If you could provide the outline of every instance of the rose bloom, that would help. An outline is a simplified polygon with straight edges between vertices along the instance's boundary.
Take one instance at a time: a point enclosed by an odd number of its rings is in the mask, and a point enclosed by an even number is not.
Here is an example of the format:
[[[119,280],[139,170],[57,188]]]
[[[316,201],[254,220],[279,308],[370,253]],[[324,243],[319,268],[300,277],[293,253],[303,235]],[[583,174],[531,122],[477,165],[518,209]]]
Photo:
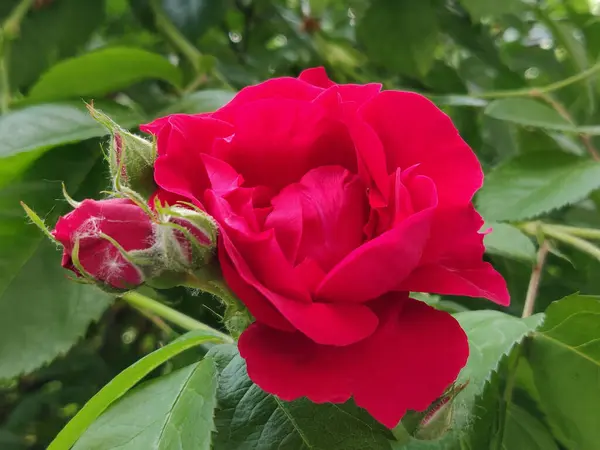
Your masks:
[[[340,85],[331,82],[322,68],[305,70],[298,78],[276,78],[241,90],[232,101],[214,113],[193,115],[176,114],[156,120],[142,129],[157,136],[158,154],[154,177],[159,188],[155,195],[165,203],[188,200],[205,209],[220,225],[218,256],[225,280],[257,320],[240,336],[239,351],[246,361],[249,376],[261,388],[287,401],[305,396],[315,402],[345,402],[351,397],[387,427],[394,427],[407,410],[425,410],[455,379],[468,358],[468,341],[462,329],[452,316],[408,297],[409,291],[487,298],[504,306],[510,302],[504,279],[483,259],[482,219],[472,206],[472,198],[484,179],[477,158],[461,138],[449,118],[425,97],[413,93],[381,90],[380,84]]]

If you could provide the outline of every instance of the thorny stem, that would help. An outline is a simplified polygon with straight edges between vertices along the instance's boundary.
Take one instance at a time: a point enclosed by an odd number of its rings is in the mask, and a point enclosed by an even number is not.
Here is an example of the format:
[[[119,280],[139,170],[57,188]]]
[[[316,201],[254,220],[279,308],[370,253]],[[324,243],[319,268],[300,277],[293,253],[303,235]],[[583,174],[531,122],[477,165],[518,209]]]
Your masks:
[[[523,310],[522,314],[522,318],[530,317],[533,313],[534,309],[540,282],[543,269],[549,249],[549,244],[547,240],[544,240],[538,249],[537,259],[532,271],[528,287]]]
[[[222,338],[224,342],[233,343],[234,341],[232,337],[190,317],[180,312],[138,292],[130,291],[119,297],[138,310],[149,312],[188,331],[195,330],[204,330],[217,335]]]

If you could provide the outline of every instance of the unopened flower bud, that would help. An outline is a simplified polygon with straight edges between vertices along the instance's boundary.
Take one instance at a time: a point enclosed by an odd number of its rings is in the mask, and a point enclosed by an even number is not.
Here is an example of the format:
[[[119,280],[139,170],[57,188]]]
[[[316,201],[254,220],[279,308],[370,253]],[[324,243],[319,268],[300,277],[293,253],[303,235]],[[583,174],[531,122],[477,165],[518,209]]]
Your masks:
[[[144,210],[129,200],[116,198],[98,201],[88,199],[81,202],[77,208],[59,219],[51,235],[63,246],[62,266],[82,277],[108,287],[125,290],[133,288],[143,283],[146,277],[140,267],[132,262],[123,252],[127,252],[146,249],[152,245],[154,230],[152,222]],[[119,247],[115,246],[111,240],[118,242]]]
[[[145,282],[156,287],[171,287],[182,283],[189,274],[207,264],[212,254],[216,241],[216,227],[212,219],[205,212],[176,207],[163,208],[160,212],[153,212],[128,199],[115,198],[97,201],[88,199],[80,203],[74,202],[75,210],[60,218],[50,236],[63,246],[63,266],[73,271],[79,276],[107,290],[129,290]]]
[[[122,128],[103,113],[90,106],[89,110],[93,118],[106,127],[111,133],[111,139],[108,157],[110,170],[113,181],[115,191],[121,191],[125,188],[147,198],[155,191],[156,187],[154,180],[154,163],[156,159],[156,148],[155,144]]]
[[[203,211],[196,209],[191,209],[178,206],[173,206],[162,209],[162,213],[166,215],[167,222],[176,230],[176,236],[180,242],[186,242],[181,247],[182,251],[187,263],[194,268],[199,268],[207,263],[216,245],[217,233],[217,225],[213,218]]]

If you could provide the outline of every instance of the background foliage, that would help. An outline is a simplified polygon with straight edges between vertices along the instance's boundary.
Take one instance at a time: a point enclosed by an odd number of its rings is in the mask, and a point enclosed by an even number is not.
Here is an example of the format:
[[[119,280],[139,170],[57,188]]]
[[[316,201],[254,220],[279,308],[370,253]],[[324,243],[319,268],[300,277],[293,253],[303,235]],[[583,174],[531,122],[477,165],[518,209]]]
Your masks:
[[[220,449],[418,449],[594,450],[600,445],[600,299],[600,250],[592,241],[600,239],[600,82],[600,5],[592,0],[13,0],[0,1],[0,421],[0,449],[44,449],[94,394],[124,369],[140,360],[97,398],[90,422],[141,378],[150,379],[112,405],[78,440],[75,449],[215,448]],[[384,430],[352,404],[315,406],[306,401],[286,403],[261,391],[247,378],[243,361],[231,345],[214,346],[206,335],[186,335],[164,348],[180,330],[145,310],[140,311],[97,290],[69,281],[59,266],[59,253],[24,217],[19,200],[36,209],[49,224],[69,208],[61,199],[61,180],[75,199],[97,195],[108,184],[101,149],[106,131],[89,117],[83,101],[92,102],[124,126],[133,127],[170,112],[208,112],[229,100],[237,89],[270,77],[298,74],[302,69],[323,64],[336,82],[383,81],[385,88],[423,92],[448,113],[487,171],[486,185],[475,202],[494,232],[486,237],[487,256],[507,278],[513,304],[503,312],[481,299],[422,297],[426,301],[456,314],[471,339],[471,357],[459,380],[468,384],[442,419],[454,427],[445,434],[415,429],[420,440],[408,437],[403,429]],[[217,328],[221,308],[214,299],[181,289],[146,294]],[[87,426],[79,414],[62,436],[73,443]],[[408,417],[404,424],[407,431],[415,431]],[[197,362],[207,350],[210,358]]]

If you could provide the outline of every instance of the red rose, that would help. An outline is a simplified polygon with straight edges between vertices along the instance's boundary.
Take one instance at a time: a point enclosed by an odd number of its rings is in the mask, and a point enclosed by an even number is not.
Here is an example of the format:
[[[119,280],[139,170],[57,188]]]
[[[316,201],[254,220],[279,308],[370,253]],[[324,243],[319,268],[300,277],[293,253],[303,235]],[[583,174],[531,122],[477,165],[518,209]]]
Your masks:
[[[127,251],[147,249],[152,244],[153,230],[151,220],[145,212],[131,201],[123,199],[110,199],[98,201],[86,199],[77,208],[59,219],[52,234],[64,246],[62,266],[81,275],[73,263],[72,254],[76,240],[79,240],[78,258],[83,269],[96,280],[113,287],[123,289],[138,286],[145,280],[142,271],[124,257],[116,246],[100,235],[104,234],[114,239]]]
[[[424,410],[452,383],[468,358],[468,346],[465,334],[452,316],[408,297],[408,291],[483,297],[507,306],[509,299],[504,279],[483,259],[482,221],[470,202],[483,180],[480,165],[447,116],[424,97],[410,92],[380,91],[381,85],[337,85],[330,81],[322,68],[304,71],[299,78],[278,78],[241,90],[231,102],[212,114],[166,116],[144,128],[158,137],[158,157],[154,170],[160,198],[167,203],[183,198],[203,207],[220,225],[219,259],[226,282],[257,319],[240,337],[239,348],[247,363],[249,376],[265,390],[289,401],[304,396],[316,402],[345,402],[351,397],[386,426],[394,427],[408,409]]]

